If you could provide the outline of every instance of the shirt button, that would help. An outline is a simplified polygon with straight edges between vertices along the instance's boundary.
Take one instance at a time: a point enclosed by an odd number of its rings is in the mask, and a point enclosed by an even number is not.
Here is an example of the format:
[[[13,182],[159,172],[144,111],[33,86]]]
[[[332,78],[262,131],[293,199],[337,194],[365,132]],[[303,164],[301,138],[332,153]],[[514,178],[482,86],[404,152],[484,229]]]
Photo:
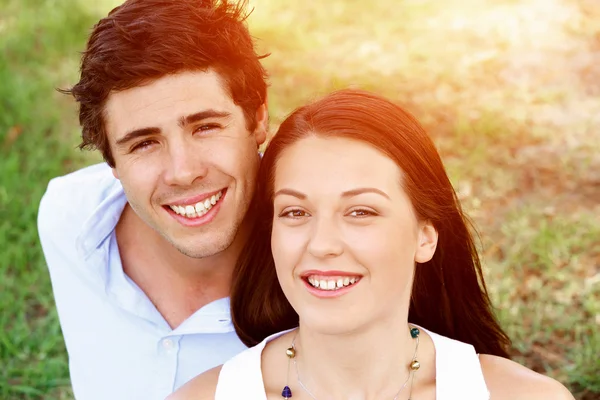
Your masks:
[[[163,339],[162,342],[163,347],[168,350],[169,350],[173,349],[174,345],[174,344],[173,340],[169,339]]]

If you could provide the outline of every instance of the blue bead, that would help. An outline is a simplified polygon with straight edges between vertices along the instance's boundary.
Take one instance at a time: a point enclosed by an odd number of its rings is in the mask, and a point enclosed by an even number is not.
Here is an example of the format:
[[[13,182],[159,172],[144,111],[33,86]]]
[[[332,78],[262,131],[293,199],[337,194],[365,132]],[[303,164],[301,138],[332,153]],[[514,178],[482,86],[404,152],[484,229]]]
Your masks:
[[[283,388],[282,395],[282,396],[285,400],[286,399],[292,398],[292,392],[288,385]]]
[[[413,338],[417,338],[419,336],[420,332],[418,328],[412,328],[410,331],[411,337]]]

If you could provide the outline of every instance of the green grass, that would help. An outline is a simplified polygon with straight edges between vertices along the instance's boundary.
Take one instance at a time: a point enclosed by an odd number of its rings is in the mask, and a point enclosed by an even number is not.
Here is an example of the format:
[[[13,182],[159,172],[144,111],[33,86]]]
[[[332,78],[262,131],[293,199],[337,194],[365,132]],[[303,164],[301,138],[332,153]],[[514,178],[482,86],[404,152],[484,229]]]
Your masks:
[[[591,86],[600,73],[599,36],[600,7],[593,1],[537,0],[488,2],[449,0],[403,1],[381,0],[368,6],[357,0],[294,3],[271,0],[257,0],[249,23],[262,51],[272,53],[264,62],[271,75],[269,102],[273,130],[294,107],[336,88],[354,86],[377,91],[404,105],[420,119],[435,139],[464,205],[480,230],[487,283],[503,325],[513,339],[515,359],[568,385],[579,399],[600,399],[600,178],[595,171],[600,170],[600,101]],[[0,213],[0,399],[71,399],[67,359],[36,229],[37,206],[49,179],[100,159],[77,150],[79,130],[73,101],[55,91],[55,87],[67,87],[77,80],[79,53],[93,24],[119,0],[85,1],[0,0]]]
[[[77,133],[74,108],[54,90],[76,78],[78,51],[83,44],[89,28],[97,18],[74,2],[46,1],[11,1],[1,0],[0,5],[0,54],[0,156],[0,296],[0,366],[0,399],[65,399],[70,397],[67,358],[56,314],[47,271],[38,241],[36,225],[37,206],[49,179],[83,165],[85,161],[74,149],[74,139]]]

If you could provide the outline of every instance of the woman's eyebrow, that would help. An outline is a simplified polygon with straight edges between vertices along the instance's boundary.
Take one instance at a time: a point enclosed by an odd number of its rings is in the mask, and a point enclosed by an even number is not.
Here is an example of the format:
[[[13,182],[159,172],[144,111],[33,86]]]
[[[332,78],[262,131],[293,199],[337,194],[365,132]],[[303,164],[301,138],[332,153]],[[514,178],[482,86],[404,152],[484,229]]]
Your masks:
[[[293,196],[298,198],[299,199],[304,200],[308,197],[306,195],[293,189],[283,188],[274,193],[273,199],[279,195],[288,195]]]
[[[366,193],[373,193],[378,194],[389,199],[390,199],[389,195],[388,195],[384,192],[378,189],[374,188],[364,187],[366,188],[359,188],[346,191],[342,193],[342,197],[351,197]]]
[[[388,199],[390,199],[389,195],[382,191],[378,189],[365,187],[366,188],[358,188],[346,191],[342,193],[342,197],[353,197],[361,194],[368,193],[374,193],[382,196]],[[287,188],[283,188],[274,193],[274,198],[280,195],[289,195],[297,198],[303,200],[304,200],[308,197],[305,194],[295,190]]]

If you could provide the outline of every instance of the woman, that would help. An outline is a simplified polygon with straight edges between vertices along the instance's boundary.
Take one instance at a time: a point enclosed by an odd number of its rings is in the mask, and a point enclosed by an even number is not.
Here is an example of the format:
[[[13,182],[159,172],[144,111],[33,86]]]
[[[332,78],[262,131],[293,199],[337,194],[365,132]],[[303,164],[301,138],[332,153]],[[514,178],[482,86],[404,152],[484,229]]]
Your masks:
[[[453,189],[432,141],[413,117],[389,101],[364,91],[342,90],[295,111],[283,123],[263,156],[254,208],[256,228],[236,274],[232,290],[232,312],[238,335],[249,345],[260,343],[221,366],[192,380],[169,399],[283,399],[405,399],[423,400],[468,399],[573,399],[561,384],[506,359],[509,341],[493,315],[473,240]]]

